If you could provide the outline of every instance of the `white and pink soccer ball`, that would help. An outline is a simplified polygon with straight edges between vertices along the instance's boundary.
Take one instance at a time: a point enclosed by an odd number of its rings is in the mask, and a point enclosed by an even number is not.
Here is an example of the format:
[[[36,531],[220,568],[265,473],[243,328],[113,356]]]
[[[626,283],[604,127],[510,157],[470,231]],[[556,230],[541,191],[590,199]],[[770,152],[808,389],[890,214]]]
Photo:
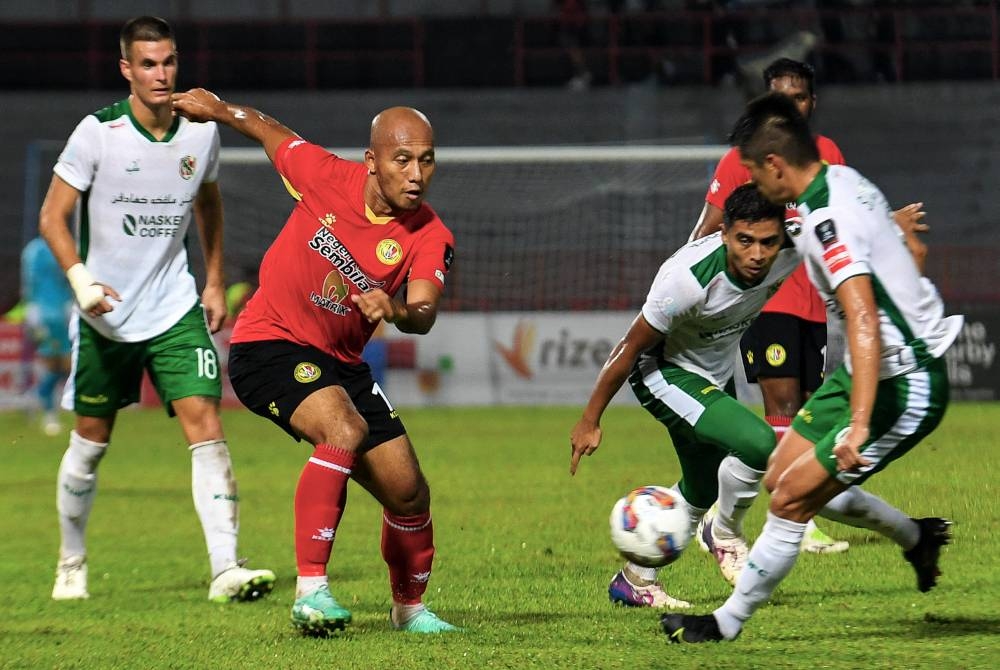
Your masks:
[[[690,521],[686,502],[676,491],[660,486],[645,486],[633,490],[616,502],[610,516],[610,532],[613,543],[625,559],[644,567],[662,567],[675,561],[684,550],[690,538]]]

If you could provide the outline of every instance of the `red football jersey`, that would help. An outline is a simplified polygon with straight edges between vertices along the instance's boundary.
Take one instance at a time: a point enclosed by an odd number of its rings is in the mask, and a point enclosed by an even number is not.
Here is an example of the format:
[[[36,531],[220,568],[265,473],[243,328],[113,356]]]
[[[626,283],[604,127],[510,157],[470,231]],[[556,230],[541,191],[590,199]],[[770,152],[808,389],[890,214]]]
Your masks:
[[[805,320],[822,323],[826,321],[826,307],[809,280],[804,265],[800,265],[782,284],[779,289],[765,305],[762,311],[789,314]],[[750,172],[740,164],[740,155],[738,149],[733,147],[720,159],[705,199],[710,204],[723,210],[725,200],[737,187],[750,181]],[[831,139],[818,134],[815,139],[820,158],[830,164],[845,165],[844,158],[838,146]]]
[[[277,149],[273,164],[300,200],[262,260],[258,288],[236,321],[232,343],[278,339],[313,346],[347,363],[360,363],[362,350],[377,326],[363,317],[348,296],[380,288],[392,297],[408,280],[427,279],[442,287],[452,260],[454,237],[426,202],[416,211],[393,219],[369,217],[363,193],[368,173],[364,164],[342,159],[320,147],[298,138],[289,138]]]

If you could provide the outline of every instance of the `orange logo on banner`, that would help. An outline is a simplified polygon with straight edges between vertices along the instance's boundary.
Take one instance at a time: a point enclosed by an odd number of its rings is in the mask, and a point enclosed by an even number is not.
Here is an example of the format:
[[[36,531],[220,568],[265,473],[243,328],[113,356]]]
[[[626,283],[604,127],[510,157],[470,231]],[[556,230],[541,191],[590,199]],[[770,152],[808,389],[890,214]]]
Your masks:
[[[495,348],[515,373],[522,378],[529,379],[533,378],[533,372],[528,363],[528,357],[534,346],[535,334],[535,327],[520,320],[514,330],[512,347],[508,347],[494,340]]]

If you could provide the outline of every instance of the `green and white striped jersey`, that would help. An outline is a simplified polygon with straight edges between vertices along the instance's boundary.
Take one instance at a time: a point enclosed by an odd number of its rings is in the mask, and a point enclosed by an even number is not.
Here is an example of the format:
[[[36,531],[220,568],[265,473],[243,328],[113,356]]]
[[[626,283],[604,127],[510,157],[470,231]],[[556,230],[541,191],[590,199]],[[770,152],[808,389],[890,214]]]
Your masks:
[[[202,183],[216,181],[220,141],[215,123],[196,124],[179,117],[162,140],[158,141],[133,118],[128,100],[122,100],[83,119],[74,130],[54,168],[54,173],[82,194],[78,236],[79,254],[96,280],[116,289],[123,301],[113,302],[114,311],[97,318],[80,315],[101,334],[116,341],[142,341],[167,331],[198,301],[194,278],[189,270],[185,239],[192,217],[192,204]]]
[[[964,320],[962,316],[945,317],[943,303],[934,285],[921,275],[892,216],[891,207],[878,188],[855,170],[845,166],[824,166],[797,202],[801,220],[785,226],[793,242],[804,258],[810,278],[824,300],[831,317],[843,320],[843,314],[835,295],[838,286],[851,277],[867,274],[871,280],[879,313],[881,340],[881,378],[891,378],[920,368],[928,361],[942,356],[957,337]],[[849,351],[844,362],[851,371]]]
[[[662,350],[648,352],[643,356],[657,356],[686,370],[705,377],[721,389],[733,377],[740,338],[760,312],[765,303],[801,261],[792,246],[782,249],[766,277],[757,286],[749,286],[728,273],[726,251],[719,232],[686,244],[662,264],[654,280],[642,309],[642,315],[651,326],[665,335]]]

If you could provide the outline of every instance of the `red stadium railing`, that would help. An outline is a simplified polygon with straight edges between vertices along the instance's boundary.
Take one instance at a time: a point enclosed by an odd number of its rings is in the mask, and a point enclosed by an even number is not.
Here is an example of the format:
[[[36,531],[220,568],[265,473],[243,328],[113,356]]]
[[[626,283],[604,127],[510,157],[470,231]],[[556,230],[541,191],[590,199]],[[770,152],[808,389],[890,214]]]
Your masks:
[[[827,10],[807,9],[746,9],[722,11],[687,10],[590,16],[584,30],[574,33],[588,64],[610,85],[623,82],[625,61],[638,59],[653,63],[672,58],[693,60],[700,69],[700,82],[713,84],[723,72],[720,62],[766,55],[783,38],[798,30],[811,30],[820,38],[812,49],[820,58],[864,52],[891,60],[896,82],[920,78],[911,63],[926,54],[975,54],[983,60],[983,75],[996,81],[1000,76],[1000,36],[996,2],[957,6],[949,2],[936,7],[853,7]],[[532,71],[542,63],[559,63],[568,74],[570,67],[567,49],[545,35],[558,35],[562,27],[560,17],[519,18],[515,41],[515,84],[532,84]]]
[[[658,75],[679,77],[685,83],[714,83],[741,63],[775,52],[775,45],[797,31],[810,31],[821,38],[811,49],[818,57],[850,66],[853,58],[876,62],[879,76],[898,81],[952,78],[1000,79],[1000,35],[996,0],[973,5],[944,3],[935,7],[855,7],[832,10],[798,9],[688,10],[651,13],[595,14],[588,18],[579,37],[581,51],[598,85],[627,82],[637,71],[668,67],[678,70]],[[444,47],[442,33],[452,41],[464,38],[462,28],[440,28],[447,19],[401,18],[345,20],[283,18],[279,20],[230,21],[179,19],[174,22],[185,61],[196,65],[184,74],[207,86],[320,89],[329,88],[414,87],[455,85],[446,70],[428,71],[429,56]],[[120,83],[114,63],[119,22],[87,21],[72,23],[0,23],[0,83],[6,88],[116,88]],[[560,38],[561,22],[557,16],[493,17],[489,19],[510,47],[475,56],[477,45],[467,47],[472,59],[500,63],[471,85],[551,85],[565,82],[572,73],[569,55]],[[424,35],[435,25],[439,39],[429,41]],[[453,68],[469,64],[445,60]]]

